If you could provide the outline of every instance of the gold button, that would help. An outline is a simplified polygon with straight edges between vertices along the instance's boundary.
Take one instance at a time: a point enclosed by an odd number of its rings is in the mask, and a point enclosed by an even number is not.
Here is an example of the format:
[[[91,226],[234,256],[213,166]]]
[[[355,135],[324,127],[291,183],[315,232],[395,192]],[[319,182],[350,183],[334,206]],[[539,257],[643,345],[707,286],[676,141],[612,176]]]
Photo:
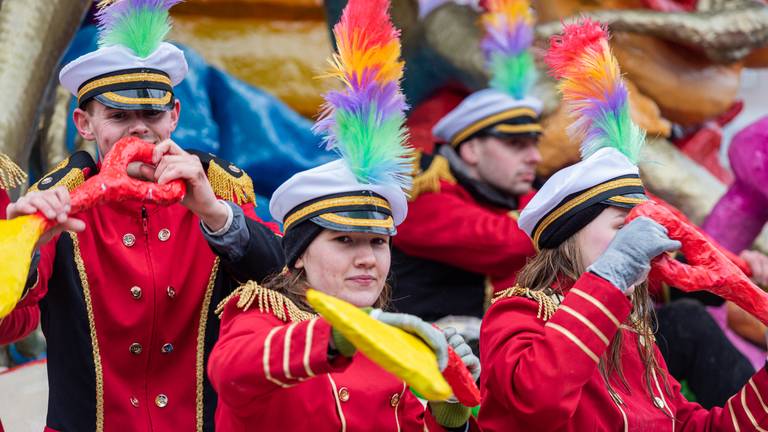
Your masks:
[[[160,408],[163,408],[167,406],[168,402],[168,398],[165,394],[160,394],[156,397],[155,401],[156,405]]]
[[[167,354],[172,352],[174,348],[172,344],[168,343],[167,343],[162,346],[161,351],[163,354]]]
[[[123,243],[126,247],[132,247],[135,243],[136,239],[134,235],[130,233],[124,235],[122,239]]]
[[[138,343],[132,343],[129,348],[129,352],[135,355],[139,355],[142,351],[142,346]]]
[[[160,241],[167,241],[170,237],[171,233],[169,229],[165,228],[161,230],[160,230],[158,234],[158,237]]]
[[[342,402],[346,402],[349,400],[350,396],[349,391],[346,387],[341,387],[343,388],[340,388],[338,393],[339,399]]]
[[[52,182],[53,181],[52,177],[46,177],[40,181],[41,186],[42,185],[46,185]]]
[[[390,400],[390,405],[393,407],[397,407],[399,403],[400,399],[400,394],[398,393],[394,393],[396,394],[393,394]]]
[[[176,292],[174,288],[172,286],[168,286],[167,289],[167,293],[168,297],[172,299],[176,296]]]
[[[138,398],[134,397],[131,397],[130,400],[131,405],[135,407],[137,407],[139,406],[139,402]]]
[[[135,286],[130,289],[131,294],[134,299],[140,299],[142,295],[142,291],[140,287],[136,286]]]

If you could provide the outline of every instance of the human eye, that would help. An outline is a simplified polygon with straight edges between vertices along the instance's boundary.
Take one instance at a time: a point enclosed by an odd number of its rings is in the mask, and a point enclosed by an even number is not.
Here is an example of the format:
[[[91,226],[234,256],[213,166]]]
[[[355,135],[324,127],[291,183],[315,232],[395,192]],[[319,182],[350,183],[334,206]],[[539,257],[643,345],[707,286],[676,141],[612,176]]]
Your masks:
[[[344,244],[351,244],[352,242],[352,238],[349,236],[345,235],[341,235],[334,238],[335,241]]]
[[[380,237],[376,237],[371,240],[371,244],[376,246],[380,246],[387,245],[388,243],[388,239],[386,238]]]

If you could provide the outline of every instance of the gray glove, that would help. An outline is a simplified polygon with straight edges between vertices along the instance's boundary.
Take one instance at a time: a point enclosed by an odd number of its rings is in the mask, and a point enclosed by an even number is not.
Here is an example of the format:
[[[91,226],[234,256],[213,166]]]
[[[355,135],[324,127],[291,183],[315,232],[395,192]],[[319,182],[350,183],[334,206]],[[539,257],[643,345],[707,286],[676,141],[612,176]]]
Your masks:
[[[594,273],[610,282],[626,294],[630,294],[630,288],[645,278],[649,272],[651,260],[662,253],[679,249],[682,246],[680,242],[668,238],[667,229],[647,217],[639,217],[620,229],[605,251],[587,270]]]
[[[446,327],[443,332],[445,337],[448,341],[448,343],[454,350],[459,357],[470,372],[475,382],[479,378],[481,369],[479,358],[473,353],[471,348],[465,341],[463,337],[454,327]]]
[[[413,334],[422,339],[435,353],[437,357],[439,369],[443,371],[447,365],[448,360],[447,349],[447,341],[442,332],[423,320],[416,316],[402,313],[395,313],[385,312],[380,309],[374,309],[370,312],[370,316],[386,324],[396,327]]]

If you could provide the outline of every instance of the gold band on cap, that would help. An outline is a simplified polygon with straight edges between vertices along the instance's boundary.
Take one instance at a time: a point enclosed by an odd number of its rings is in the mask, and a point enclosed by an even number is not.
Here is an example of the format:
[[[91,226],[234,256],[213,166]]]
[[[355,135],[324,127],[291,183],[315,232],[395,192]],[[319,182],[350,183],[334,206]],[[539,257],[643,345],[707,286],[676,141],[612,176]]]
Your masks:
[[[136,73],[131,73],[123,75],[119,75],[111,76],[95,80],[82,87],[78,92],[78,100],[91,91],[100,87],[111,86],[109,85],[137,82],[154,82],[168,85],[169,87],[172,86],[171,79],[167,76],[159,73],[143,72]]]
[[[326,213],[319,216],[320,218],[336,224],[348,226],[354,226],[373,227],[390,229],[394,227],[393,219],[391,216],[384,219],[365,219],[351,218],[332,213]]]
[[[486,127],[498,122],[512,118],[523,116],[529,116],[535,118],[539,116],[537,114],[533,109],[525,107],[518,107],[495,114],[477,121],[464,128],[451,139],[451,145],[454,146],[462,142],[468,137]]]
[[[311,204],[293,213],[284,220],[284,231],[287,231],[290,226],[297,221],[310,214],[319,211],[335,207],[342,207],[358,205],[371,205],[383,208],[391,212],[391,208],[388,202],[382,198],[370,196],[348,196],[344,197],[337,197],[319,201]]]
[[[642,181],[638,178],[624,178],[611,181],[601,184],[589,189],[568,201],[546,217],[541,222],[535,229],[533,234],[533,242],[538,251],[539,241],[540,237],[546,228],[559,218],[572,209],[594,197],[609,190],[614,189],[631,186],[643,186]]]
[[[513,125],[509,124],[500,124],[494,127],[494,130],[499,132],[512,134],[519,133],[529,133],[542,132],[543,130],[542,126],[537,123],[532,123],[528,124]]]
[[[124,96],[111,92],[106,92],[101,95],[113,102],[132,105],[165,105],[169,103],[172,98],[172,94],[166,91],[166,95],[161,98],[133,98]]]

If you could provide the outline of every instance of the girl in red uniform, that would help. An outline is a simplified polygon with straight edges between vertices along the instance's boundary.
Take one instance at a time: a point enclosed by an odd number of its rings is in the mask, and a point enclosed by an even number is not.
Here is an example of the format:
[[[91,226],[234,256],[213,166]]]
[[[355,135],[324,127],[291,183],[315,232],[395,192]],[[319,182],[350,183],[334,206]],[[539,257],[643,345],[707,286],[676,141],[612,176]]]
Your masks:
[[[679,383],[670,375],[655,344],[651,318],[652,308],[645,281],[652,259],[681,245],[667,237],[666,229],[646,217],[625,223],[629,209],[646,198],[637,167],[633,164],[644,136],[630,120],[626,103],[626,91],[607,45],[607,34],[599,24],[588,22],[566,27],[564,35],[555,39],[547,59],[561,82],[561,91],[576,113],[575,131],[582,142],[583,161],[552,176],[521,214],[519,226],[529,234],[540,253],[519,272],[516,286],[498,294],[484,319],[480,342],[484,373],[481,379],[482,404],[478,420],[483,431],[768,431],[768,373],[762,368],[723,406],[707,410],[681,396]]]
[[[479,372],[479,361],[455,330],[443,333],[414,316],[381,311],[389,300],[386,281],[390,266],[390,241],[408,211],[405,190],[410,187],[409,149],[403,146],[404,99],[397,84],[402,74],[397,33],[388,20],[388,0],[350,0],[335,31],[339,52],[335,61],[347,87],[328,96],[328,108],[316,126],[344,158],[295,175],[276,190],[269,205],[273,217],[284,225],[283,247],[286,257],[286,270],[260,286],[250,282],[239,289],[231,300],[222,302],[221,336],[209,359],[208,373],[219,398],[216,419],[217,431],[391,431],[466,430],[469,409],[448,401],[429,402],[428,410],[410,391],[406,384],[362,355],[307,304],[305,294],[308,286],[361,307],[377,307],[369,313],[377,319],[418,335],[435,350],[440,368],[445,366],[448,343],[453,347],[476,377]]]

